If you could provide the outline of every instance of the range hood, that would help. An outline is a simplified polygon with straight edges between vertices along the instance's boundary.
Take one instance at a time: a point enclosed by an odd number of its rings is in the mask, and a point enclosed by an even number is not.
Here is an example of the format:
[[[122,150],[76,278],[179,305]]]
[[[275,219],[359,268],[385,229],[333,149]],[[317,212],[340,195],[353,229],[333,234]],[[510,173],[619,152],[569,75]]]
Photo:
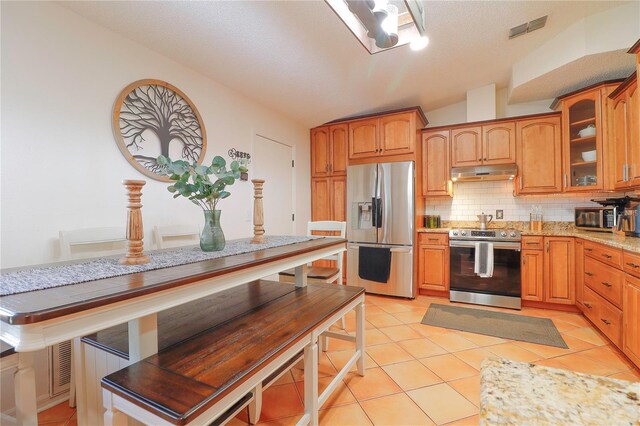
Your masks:
[[[517,175],[517,165],[513,164],[509,164],[507,165],[477,166],[475,167],[457,167],[451,169],[451,180],[454,182],[481,181],[500,180],[513,180]]]

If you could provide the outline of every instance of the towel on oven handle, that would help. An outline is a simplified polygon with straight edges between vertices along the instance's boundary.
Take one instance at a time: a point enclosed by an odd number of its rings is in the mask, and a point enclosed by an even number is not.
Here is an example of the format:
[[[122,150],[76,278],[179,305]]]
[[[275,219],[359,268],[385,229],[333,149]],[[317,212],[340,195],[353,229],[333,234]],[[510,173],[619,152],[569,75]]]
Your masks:
[[[475,252],[474,273],[475,273],[482,278],[487,278],[492,277],[493,273],[494,265],[494,257],[493,244],[488,242],[476,242],[475,245]]]

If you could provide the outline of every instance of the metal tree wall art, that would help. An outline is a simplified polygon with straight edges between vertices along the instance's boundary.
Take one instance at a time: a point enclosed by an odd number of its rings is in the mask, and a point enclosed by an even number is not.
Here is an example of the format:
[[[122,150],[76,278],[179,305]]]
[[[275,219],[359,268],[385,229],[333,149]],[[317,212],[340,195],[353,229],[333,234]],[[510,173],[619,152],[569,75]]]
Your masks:
[[[201,163],[206,149],[206,134],[202,118],[191,100],[179,89],[164,81],[147,79],[134,82],[122,91],[115,102],[113,114],[113,129],[119,149],[133,166],[148,177],[163,181],[170,181],[162,172],[162,166],[157,164],[156,158],[161,155],[177,160],[182,159],[189,162]]]

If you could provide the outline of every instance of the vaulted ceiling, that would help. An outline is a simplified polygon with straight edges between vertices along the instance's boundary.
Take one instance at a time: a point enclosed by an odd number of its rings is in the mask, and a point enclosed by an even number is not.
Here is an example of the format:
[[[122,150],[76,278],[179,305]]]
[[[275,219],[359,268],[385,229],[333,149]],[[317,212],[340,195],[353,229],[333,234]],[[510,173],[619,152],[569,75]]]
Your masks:
[[[427,32],[432,43],[425,49],[416,53],[405,46],[370,56],[324,1],[254,1],[204,2],[87,1],[60,3],[81,15],[126,37],[177,61],[269,107],[277,110],[311,127],[338,118],[418,104],[426,111],[464,100],[467,90],[495,82],[498,87],[508,87],[511,76],[512,65],[584,17],[627,3],[612,1],[463,1],[425,1]],[[509,41],[507,35],[510,28],[544,15],[550,15],[546,27]],[[536,90],[530,90],[517,101],[536,100]],[[555,95],[548,90],[543,96]]]

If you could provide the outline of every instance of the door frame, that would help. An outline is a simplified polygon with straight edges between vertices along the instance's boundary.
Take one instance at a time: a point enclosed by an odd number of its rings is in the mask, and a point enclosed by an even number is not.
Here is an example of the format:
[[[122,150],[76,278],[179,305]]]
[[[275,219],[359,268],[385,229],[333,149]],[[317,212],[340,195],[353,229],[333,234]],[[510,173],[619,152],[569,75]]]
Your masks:
[[[291,235],[296,235],[296,219],[298,215],[296,204],[297,199],[296,196],[297,189],[295,169],[296,149],[295,145],[283,142],[272,137],[266,136],[262,133],[258,131],[252,131],[253,136],[251,142],[251,151],[253,156],[255,153],[256,139],[259,137],[284,146],[291,148],[291,160],[294,165],[291,169],[291,173],[292,193],[291,197],[292,207],[292,213],[295,217],[291,222]]]

